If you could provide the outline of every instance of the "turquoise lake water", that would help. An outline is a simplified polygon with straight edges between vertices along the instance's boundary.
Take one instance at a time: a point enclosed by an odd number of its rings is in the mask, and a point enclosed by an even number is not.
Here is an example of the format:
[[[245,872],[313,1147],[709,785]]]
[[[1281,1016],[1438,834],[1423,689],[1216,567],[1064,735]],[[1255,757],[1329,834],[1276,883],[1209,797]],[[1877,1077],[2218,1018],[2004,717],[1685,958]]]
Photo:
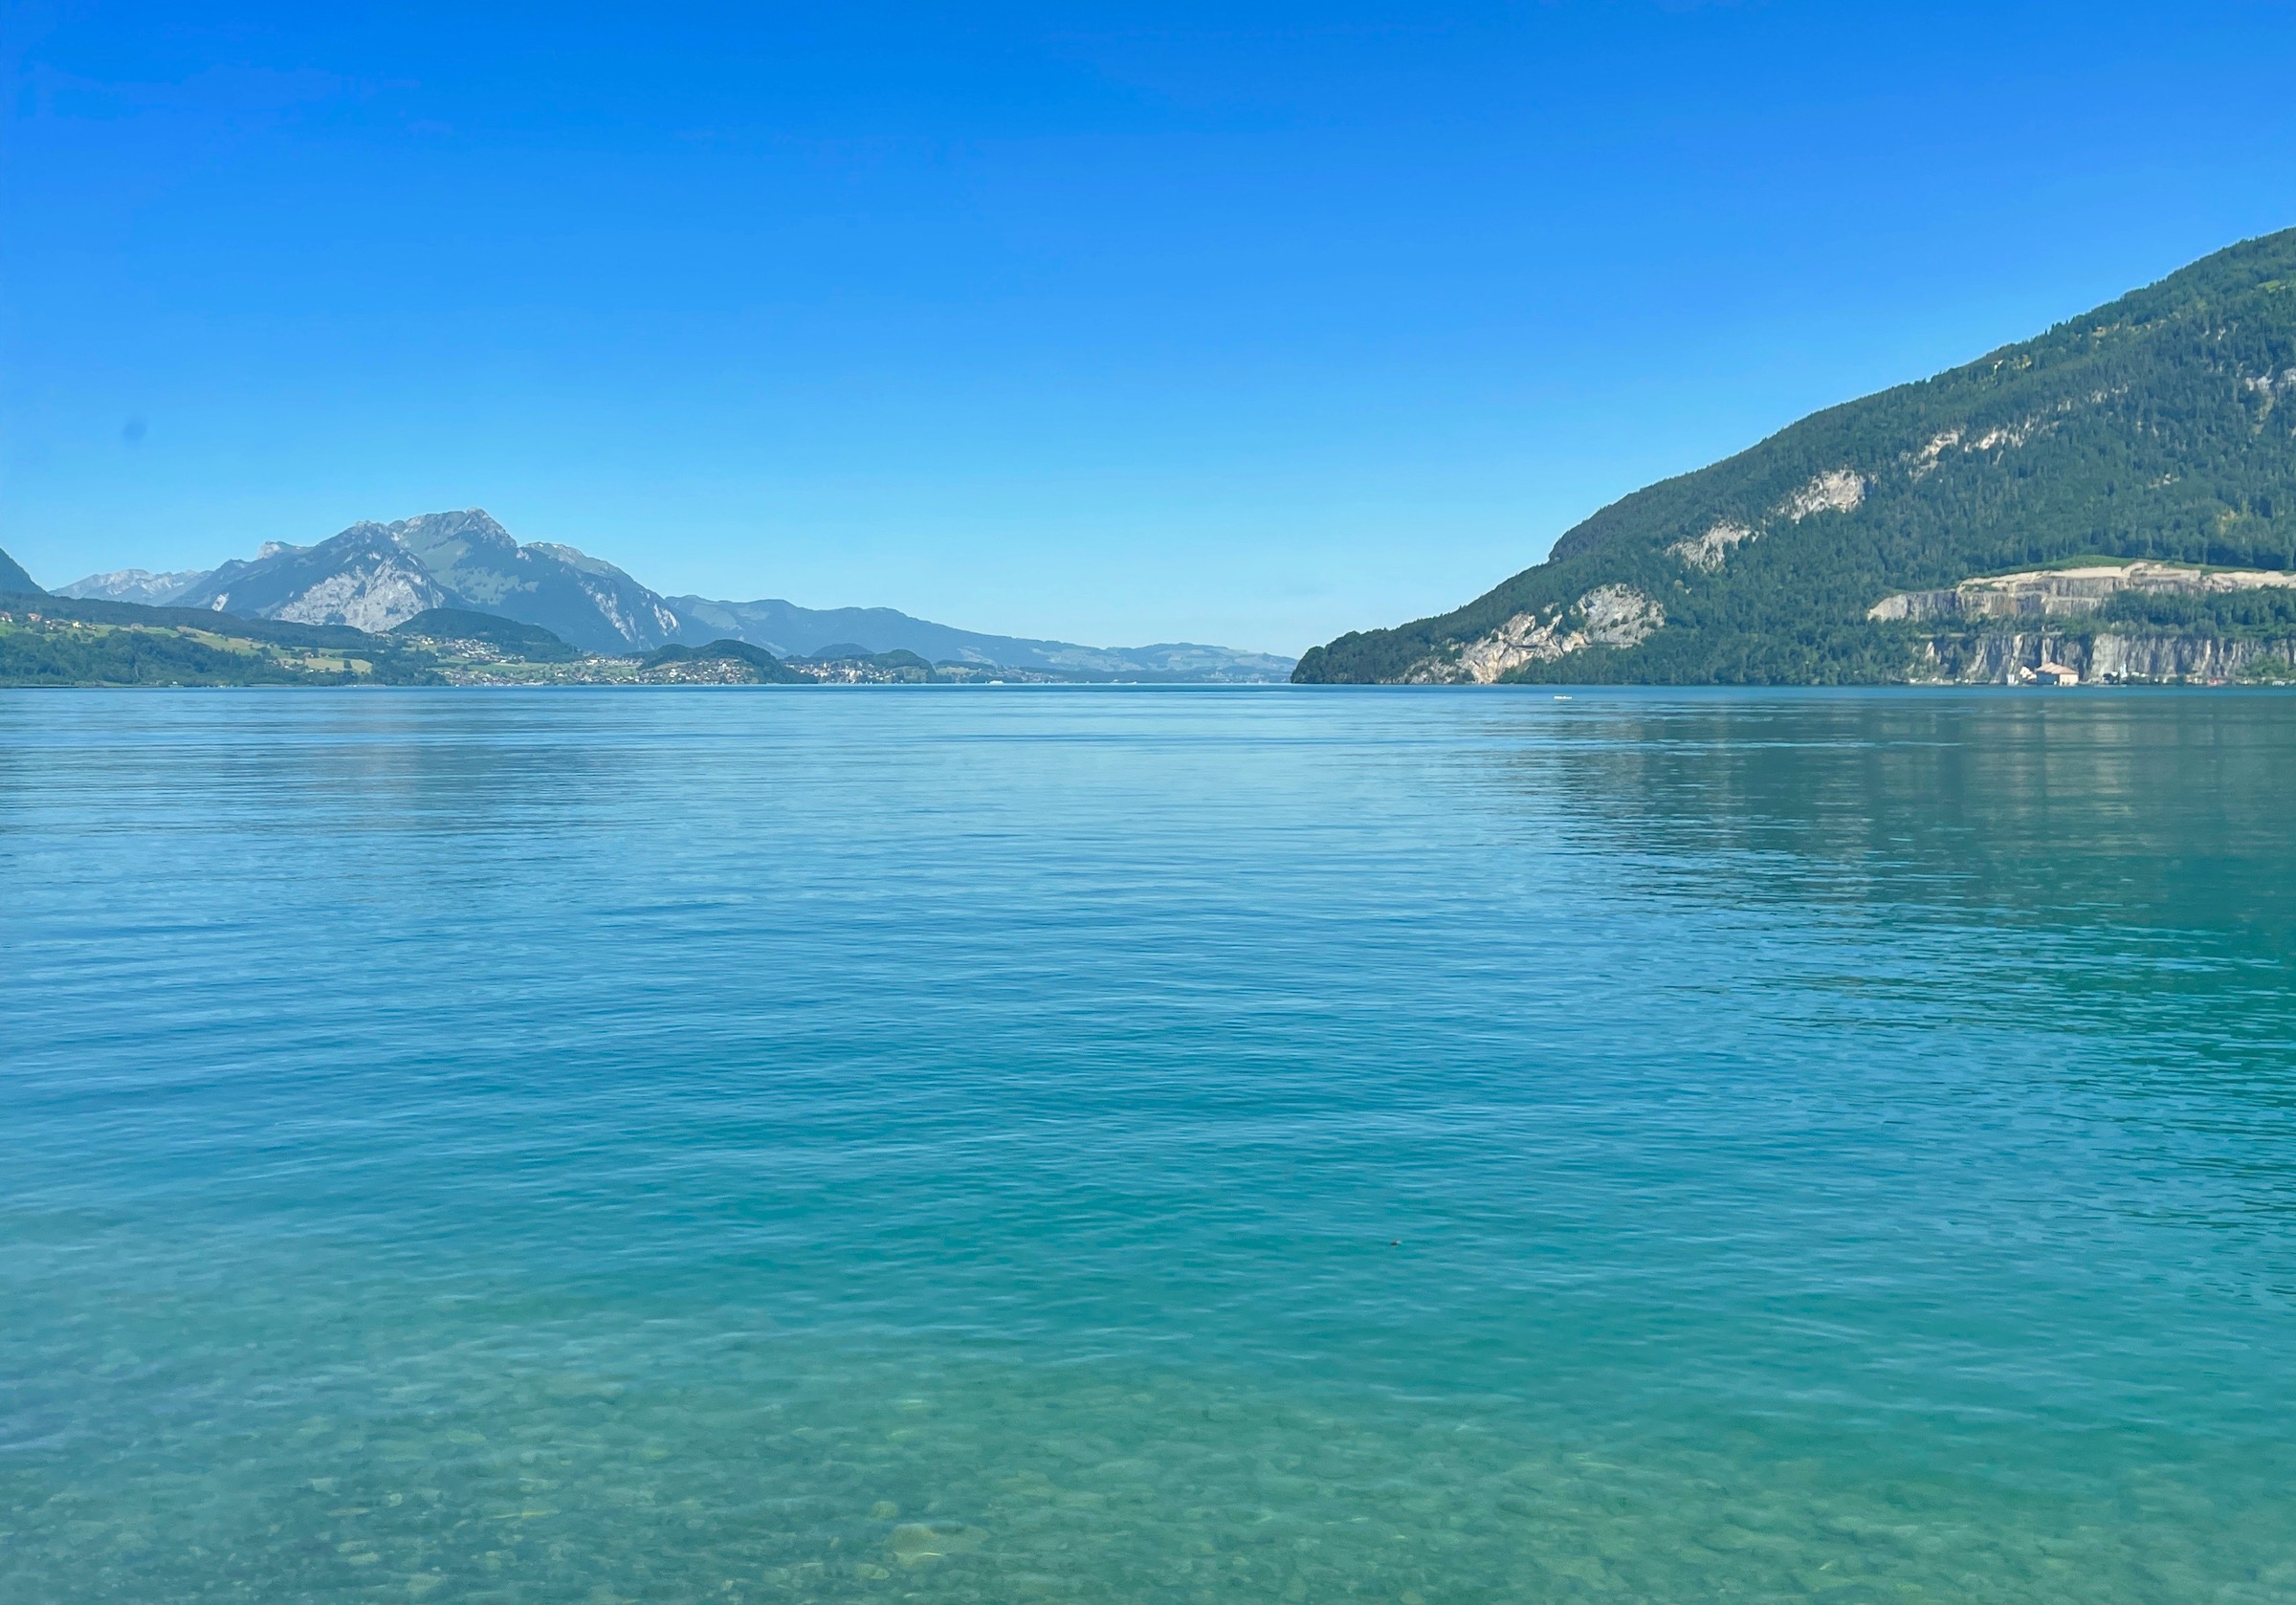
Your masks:
[[[2265,693],[1750,693],[1017,690],[0,693],[0,1600],[860,1601],[2296,1601],[2296,697]]]

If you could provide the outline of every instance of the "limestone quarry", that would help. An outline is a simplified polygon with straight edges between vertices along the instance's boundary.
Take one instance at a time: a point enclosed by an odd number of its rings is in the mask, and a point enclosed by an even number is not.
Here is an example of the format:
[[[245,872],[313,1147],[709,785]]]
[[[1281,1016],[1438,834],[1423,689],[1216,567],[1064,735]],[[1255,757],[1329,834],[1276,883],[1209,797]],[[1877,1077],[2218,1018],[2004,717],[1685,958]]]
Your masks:
[[[2251,569],[2223,569],[2138,561],[2096,563],[1974,578],[1948,589],[1903,592],[1885,597],[1867,611],[1871,621],[1976,625],[1976,629],[1934,636],[1922,645],[1914,678],[1954,683],[2023,684],[2062,666],[2086,681],[2107,683],[2225,681],[2296,666],[2296,642],[2173,634],[2130,627],[2081,628],[2114,596],[2124,592],[2192,596],[2224,595],[2241,591],[2296,588],[2296,572]]]
[[[1904,592],[1884,598],[1868,610],[1868,618],[1878,622],[1968,619],[2070,617],[2093,612],[2114,594],[2124,591],[2193,595],[2223,594],[2253,589],[2296,587],[2296,572],[2244,569],[2216,569],[2139,561],[2039,570],[1965,580],[1951,589]]]

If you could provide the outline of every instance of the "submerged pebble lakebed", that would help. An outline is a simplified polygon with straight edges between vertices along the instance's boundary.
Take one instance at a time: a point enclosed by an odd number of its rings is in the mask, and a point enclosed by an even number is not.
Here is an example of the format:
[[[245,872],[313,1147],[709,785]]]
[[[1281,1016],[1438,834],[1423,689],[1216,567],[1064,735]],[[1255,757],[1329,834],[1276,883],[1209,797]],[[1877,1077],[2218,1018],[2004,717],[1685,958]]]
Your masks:
[[[2296,1600],[2296,697],[2272,694],[1007,690],[0,693],[0,1596],[11,1601],[692,1601]]]

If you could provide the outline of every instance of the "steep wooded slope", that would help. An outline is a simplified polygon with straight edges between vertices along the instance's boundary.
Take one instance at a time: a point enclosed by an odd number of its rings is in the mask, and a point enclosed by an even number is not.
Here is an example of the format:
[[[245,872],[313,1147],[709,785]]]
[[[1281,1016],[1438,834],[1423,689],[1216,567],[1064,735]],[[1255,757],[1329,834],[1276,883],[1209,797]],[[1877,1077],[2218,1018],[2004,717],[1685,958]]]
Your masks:
[[[1529,680],[1765,683],[1897,680],[1914,672],[1915,632],[1866,616],[1884,596],[2089,554],[2275,569],[2296,567],[2296,230],[2233,246],[2152,286],[1960,368],[1818,413],[1736,456],[1628,495],[1560,537],[1548,559],[1454,612],[1388,629],[1350,634],[1306,654],[1293,677],[1304,682]]]
[[[30,575],[4,551],[0,551],[0,595],[12,594],[39,595],[42,589],[31,579]]]

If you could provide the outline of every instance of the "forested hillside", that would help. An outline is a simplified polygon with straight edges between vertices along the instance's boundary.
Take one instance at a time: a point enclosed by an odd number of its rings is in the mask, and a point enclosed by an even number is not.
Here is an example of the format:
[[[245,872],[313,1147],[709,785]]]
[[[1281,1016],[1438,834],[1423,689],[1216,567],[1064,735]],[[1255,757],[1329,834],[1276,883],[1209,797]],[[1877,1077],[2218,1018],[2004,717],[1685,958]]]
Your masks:
[[[1917,629],[1866,618],[1884,596],[2091,554],[2281,570],[2296,566],[2296,230],[2234,246],[2150,287],[1965,366],[1813,415],[1727,461],[1638,491],[1561,536],[1549,557],[1455,612],[1388,629],[1350,634],[1308,653],[1293,677],[1306,682],[1527,680],[1765,683],[1817,683],[1905,679],[1923,639]],[[2176,627],[2209,629],[2218,603],[2179,603]]]
[[[399,642],[342,627],[242,619],[208,611],[20,593],[0,594],[0,686],[183,686],[440,684],[430,655]]]
[[[0,595],[18,594],[40,594],[41,590],[26,571],[4,551],[0,551]]]

